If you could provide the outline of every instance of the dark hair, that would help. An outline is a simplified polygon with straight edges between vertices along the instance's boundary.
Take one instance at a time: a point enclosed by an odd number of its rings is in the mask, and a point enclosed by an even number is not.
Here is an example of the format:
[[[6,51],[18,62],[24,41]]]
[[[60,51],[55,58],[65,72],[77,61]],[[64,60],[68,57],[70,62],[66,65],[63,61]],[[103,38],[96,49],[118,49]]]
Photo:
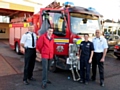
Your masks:
[[[84,36],[86,35],[89,36],[89,34],[87,33],[85,33]]]

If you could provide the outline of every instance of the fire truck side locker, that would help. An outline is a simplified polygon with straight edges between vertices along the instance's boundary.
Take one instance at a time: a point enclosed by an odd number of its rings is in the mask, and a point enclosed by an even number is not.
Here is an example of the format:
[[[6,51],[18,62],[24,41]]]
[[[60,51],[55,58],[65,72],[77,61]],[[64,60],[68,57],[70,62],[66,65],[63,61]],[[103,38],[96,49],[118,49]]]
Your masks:
[[[10,47],[14,50],[16,50],[14,51],[18,54],[20,54],[20,40],[23,34],[27,32],[28,30],[28,29],[25,25],[27,24],[23,23],[25,24],[11,24],[10,31],[10,36],[9,34],[10,38],[9,37],[10,41],[9,39]],[[18,28],[18,26],[19,26],[19,27]]]

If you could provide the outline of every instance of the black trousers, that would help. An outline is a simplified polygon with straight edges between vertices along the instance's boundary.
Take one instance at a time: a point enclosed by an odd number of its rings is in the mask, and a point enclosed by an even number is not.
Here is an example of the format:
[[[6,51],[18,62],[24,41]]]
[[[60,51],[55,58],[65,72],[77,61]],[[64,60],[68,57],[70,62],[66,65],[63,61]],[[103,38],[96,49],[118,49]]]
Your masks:
[[[90,66],[91,64],[89,62],[89,57],[87,56],[83,56],[82,58],[81,56],[80,63],[80,72],[81,80],[85,81],[89,81],[90,77]]]
[[[25,49],[25,56],[24,61],[25,59],[24,63],[25,61],[24,68],[24,74],[23,81],[24,81],[31,78],[33,75],[33,71],[35,64],[36,53],[36,49],[34,48],[35,49],[30,48],[26,48],[28,49]]]
[[[97,66],[98,64],[100,78],[100,82],[104,81],[104,64],[105,63],[101,62],[100,61],[103,55],[103,53],[94,53],[92,63],[92,72],[93,74],[92,79],[95,80],[96,80],[96,72]]]

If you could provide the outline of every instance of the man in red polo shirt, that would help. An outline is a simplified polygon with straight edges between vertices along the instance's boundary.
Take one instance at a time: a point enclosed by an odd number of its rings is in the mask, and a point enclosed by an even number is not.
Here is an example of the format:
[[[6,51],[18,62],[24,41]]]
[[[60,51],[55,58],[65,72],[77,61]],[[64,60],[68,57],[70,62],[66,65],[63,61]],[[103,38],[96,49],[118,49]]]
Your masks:
[[[41,55],[42,59],[42,69],[43,67],[42,76],[42,86],[41,86],[43,89],[46,88],[46,84],[48,83],[52,83],[47,79],[48,74],[48,70],[51,59],[53,58],[54,44],[53,29],[51,28],[49,28],[46,33],[40,36],[37,42],[37,48]]]

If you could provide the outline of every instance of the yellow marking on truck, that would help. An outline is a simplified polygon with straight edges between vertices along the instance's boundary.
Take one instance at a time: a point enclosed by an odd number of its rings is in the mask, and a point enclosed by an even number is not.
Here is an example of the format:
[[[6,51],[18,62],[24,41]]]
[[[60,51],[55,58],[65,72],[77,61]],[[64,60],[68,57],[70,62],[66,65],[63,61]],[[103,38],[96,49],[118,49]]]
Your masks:
[[[54,39],[54,42],[58,42],[65,43],[69,43],[69,39]]]
[[[29,27],[30,26],[29,23],[24,23],[24,27]]]
[[[12,24],[9,24],[10,29],[12,26]]]

